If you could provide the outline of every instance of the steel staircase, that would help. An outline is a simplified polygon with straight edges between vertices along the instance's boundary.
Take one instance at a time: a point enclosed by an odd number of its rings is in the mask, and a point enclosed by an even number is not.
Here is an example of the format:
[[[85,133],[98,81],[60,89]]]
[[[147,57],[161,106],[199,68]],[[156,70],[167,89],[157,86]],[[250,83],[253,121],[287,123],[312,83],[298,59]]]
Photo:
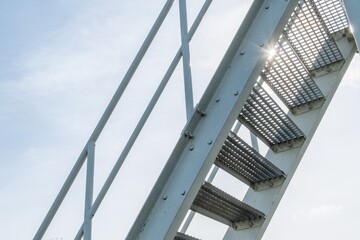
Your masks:
[[[190,210],[229,226],[223,240],[239,239],[244,240],[261,239],[325,112],[356,50],[345,9],[339,0],[324,1],[320,0],[297,0],[265,1],[255,0],[232,42],[208,87],[193,113],[188,115],[189,119],[166,165],[128,234],[127,239],[154,239],[197,240],[196,236],[186,236],[186,228],[180,227],[191,223],[191,217],[187,214]],[[244,199],[238,199],[215,186],[207,176],[211,170],[219,168],[249,187]],[[248,130],[257,144],[252,145],[237,131],[239,126]],[[91,239],[85,236],[86,227],[85,220],[76,238]],[[259,149],[258,144],[267,149],[263,154]],[[184,45],[187,41],[179,51],[187,51]],[[89,214],[95,215],[90,206]]]
[[[250,146],[232,131],[225,136],[221,133],[229,129],[224,127],[218,134],[217,142],[222,142],[221,149],[214,144],[212,148],[219,154],[213,158],[210,150],[192,183],[190,185],[186,195],[192,204],[189,209],[230,226],[224,239],[260,239],[298,164],[322,116],[334,93],[335,89],[354,53],[353,43],[341,38],[335,40],[334,36],[342,32],[343,37],[347,37],[348,24],[340,2],[336,1],[309,1],[296,1],[293,11],[287,16],[288,20],[273,48],[275,53],[266,59],[258,77],[250,75],[246,82],[253,86],[249,94],[246,84],[237,100],[241,102],[243,96],[248,96],[241,108],[237,108],[236,103],[233,111],[224,115],[238,112],[236,119],[270,148],[266,158]],[[186,199],[175,199],[173,203],[174,212],[170,219],[169,206],[164,202],[169,201],[173,189],[181,186],[171,184],[176,178],[179,182],[182,175],[171,172],[164,181],[161,176],[151,194],[166,195],[167,199],[150,195],[133,228],[129,234],[127,239],[170,239],[180,222],[176,218],[183,218],[186,206]],[[204,175],[198,179],[203,169],[210,170],[207,161],[224,170],[250,187],[244,199],[241,201],[205,181],[200,187],[195,183],[204,180]],[[239,44],[235,55],[228,52],[225,58],[230,55],[232,59],[219,67],[218,72],[224,69],[242,68],[239,58],[246,55],[245,48]],[[289,109],[288,115],[263,87],[263,80]],[[263,3],[258,12],[270,10],[276,3],[270,1]],[[228,70],[219,77],[224,82],[235,76]],[[194,139],[201,133],[204,128],[199,126],[193,130]],[[187,160],[181,156],[176,156],[181,159],[173,169],[180,172],[181,161]],[[151,223],[164,224],[163,217],[170,220],[164,229]],[[191,237],[178,233],[176,239],[194,239]],[[208,114],[215,106],[200,107]],[[345,51],[341,51],[342,44],[347,45]],[[195,140],[188,139],[187,147]],[[144,223],[141,229],[137,226],[140,222]],[[279,18],[286,16],[286,9]],[[257,48],[265,47],[260,43]],[[237,81],[243,80],[238,76]],[[167,180],[166,184],[161,183]]]

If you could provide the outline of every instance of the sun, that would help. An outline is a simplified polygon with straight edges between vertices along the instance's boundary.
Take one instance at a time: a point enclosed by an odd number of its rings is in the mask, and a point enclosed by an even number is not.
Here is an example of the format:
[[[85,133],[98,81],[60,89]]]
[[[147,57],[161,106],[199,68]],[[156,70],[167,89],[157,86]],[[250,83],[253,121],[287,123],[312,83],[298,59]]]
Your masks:
[[[268,50],[268,52],[269,58],[273,58],[277,53],[276,49],[272,49]]]

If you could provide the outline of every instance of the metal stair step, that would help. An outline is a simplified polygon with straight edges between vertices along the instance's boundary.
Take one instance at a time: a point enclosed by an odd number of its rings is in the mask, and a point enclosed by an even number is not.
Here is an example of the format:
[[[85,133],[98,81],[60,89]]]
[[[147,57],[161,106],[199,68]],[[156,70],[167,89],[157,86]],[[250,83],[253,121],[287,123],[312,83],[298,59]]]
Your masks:
[[[205,182],[202,186],[197,195],[190,209],[215,220],[223,223],[235,229],[239,229],[248,228],[261,225],[265,218],[265,214],[259,211],[244,203],[230,195],[219,189],[207,182]]]
[[[325,1],[321,0],[312,0],[312,3],[315,4],[326,27],[329,31],[332,34],[340,31],[349,27],[349,23],[345,13],[344,9],[340,0],[329,0]]]
[[[301,146],[305,139],[304,134],[268,94],[259,84],[256,83],[238,118],[239,121],[247,127],[275,152],[285,151],[291,148]]]
[[[178,232],[175,237],[174,240],[200,240],[200,239],[192,237],[193,236],[189,236],[185,234]]]
[[[260,155],[259,153],[247,144],[239,137],[234,132],[230,132],[221,149],[214,163],[217,166],[247,184],[255,190],[262,190],[271,187],[281,185],[285,178],[285,174],[268,160]]]
[[[262,71],[261,76],[263,80],[267,83],[291,111],[294,114],[299,114],[319,107],[324,103],[325,98],[321,91],[311,77],[310,74],[295,53],[287,41],[286,42],[282,35],[275,47],[276,55],[270,57]]]
[[[335,26],[332,18],[327,18],[327,20],[323,20],[323,16],[331,15],[335,16],[335,13],[330,13],[324,14],[324,9],[327,10],[332,6],[333,10],[339,8],[340,1],[337,1],[304,0],[299,2],[283,33],[284,36],[304,64],[311,73],[315,74],[316,70],[328,66],[332,66],[337,68],[341,67],[344,61],[342,55],[333,38],[329,29],[333,30],[340,29],[341,26]],[[340,25],[344,24],[343,17],[340,12],[336,18],[341,20]],[[327,4],[331,1],[331,6]],[[320,8],[323,11],[319,11]]]

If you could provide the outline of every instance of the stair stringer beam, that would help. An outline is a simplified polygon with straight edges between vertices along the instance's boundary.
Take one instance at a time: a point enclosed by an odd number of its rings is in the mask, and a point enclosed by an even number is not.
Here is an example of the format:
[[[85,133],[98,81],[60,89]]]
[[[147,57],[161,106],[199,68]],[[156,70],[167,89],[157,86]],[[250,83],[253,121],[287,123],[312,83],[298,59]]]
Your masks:
[[[360,45],[359,47],[360,41],[360,19],[358,15],[360,10],[360,4],[359,0],[343,0],[344,8],[348,19],[350,24],[351,24],[351,31],[353,31],[353,36],[354,36],[358,51],[360,50]]]
[[[307,137],[301,148],[294,148],[285,152],[275,153],[269,150],[265,157],[282,170],[288,176],[282,185],[272,188],[257,192],[250,188],[247,192],[243,200],[243,202],[265,213],[266,218],[263,224],[257,227],[237,231],[232,228],[228,229],[223,239],[226,240],[257,240],[261,239],[285,192],[310,142],[336,91],[356,51],[356,46],[353,41],[349,42],[345,39],[340,39],[337,43],[345,59],[345,63],[339,70],[315,79],[315,81],[325,96],[326,100],[322,107],[296,116],[293,115],[289,112],[288,114],[297,125],[304,133]]]
[[[271,1],[255,0],[241,25],[224,57],[198,105],[198,111],[193,114],[155,185],[133,225],[126,239],[152,239],[156,240],[161,239],[173,239],[202,184],[231,128],[251,91],[267,58],[267,53],[266,49],[274,46],[297,3],[297,0],[279,1]]]

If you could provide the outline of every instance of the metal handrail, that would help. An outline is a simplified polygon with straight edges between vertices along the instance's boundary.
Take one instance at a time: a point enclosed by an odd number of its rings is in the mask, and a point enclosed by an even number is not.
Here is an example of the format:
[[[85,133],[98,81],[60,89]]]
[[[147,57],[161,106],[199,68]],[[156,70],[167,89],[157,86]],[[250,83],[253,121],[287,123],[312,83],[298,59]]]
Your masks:
[[[116,106],[135,72],[156,35],[162,24],[164,20],[168,14],[173,4],[174,0],[168,0],[165,4],[159,15],[147,36],[125,75],[98,123],[85,146],[79,156],[75,164],[58,194],[44,219],[35,235],[33,239],[36,240],[40,240],[43,236],[70,188],[82,167],[82,166],[86,159],[87,155],[87,150],[88,142],[96,142]]]
[[[115,93],[81,153],[43,221],[33,239],[38,240],[42,238],[60,206],[72,184],[76,178],[87,157],[88,162],[85,207],[84,221],[74,239],[81,239],[85,231],[84,239],[91,239],[91,221],[93,217],[100,205],[127,156],[156,104],[179,62],[182,56],[187,56],[183,63],[189,63],[189,52],[184,54],[185,50],[189,51],[188,44],[195,33],[210,5],[213,0],[206,0],[196,18],[189,32],[186,33],[188,27],[183,25],[186,20],[186,9],[186,5],[180,1],[180,5],[182,36],[182,44],[170,65],[147,107],[118,159],[101,189],[94,203],[92,203],[93,187],[93,175],[94,153],[95,144],[126,88],[161,26],[164,20],[168,14],[175,0],[168,0],[165,4],[149,33],[129,68]],[[187,86],[185,91],[186,95],[191,97],[186,97],[192,101],[192,91],[190,67],[189,64],[187,69],[184,68],[184,79]],[[187,108],[194,108],[189,104],[187,103]],[[186,81],[190,73],[190,81]],[[190,88],[191,94],[188,94]]]

